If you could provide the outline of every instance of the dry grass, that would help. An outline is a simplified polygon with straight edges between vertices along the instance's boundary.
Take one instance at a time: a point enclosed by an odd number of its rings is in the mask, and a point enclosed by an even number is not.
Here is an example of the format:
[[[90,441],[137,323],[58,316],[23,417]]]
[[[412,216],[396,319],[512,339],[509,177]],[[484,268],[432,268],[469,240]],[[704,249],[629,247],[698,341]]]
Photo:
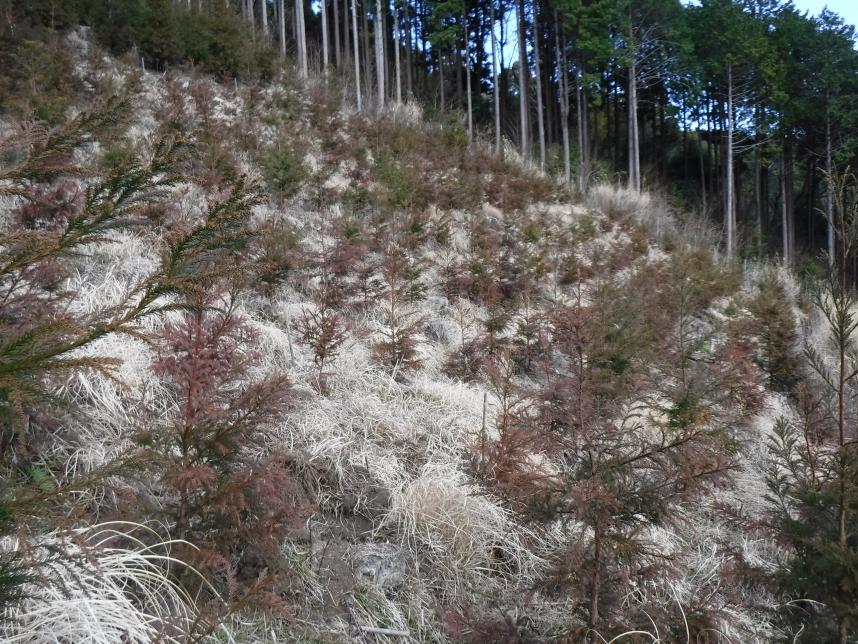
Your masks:
[[[185,565],[170,554],[171,548],[179,542],[161,540],[149,546],[138,535],[148,541],[158,534],[147,526],[122,522],[103,524],[67,532],[55,532],[41,536],[36,543],[24,545],[19,539],[6,539],[2,544],[3,550],[31,556],[35,553],[46,553],[37,563],[37,579],[25,587],[26,599],[4,615],[0,628],[0,637],[6,642],[30,643],[87,642],[94,644],[112,644],[123,641],[146,644],[155,640],[177,644],[184,642],[195,615],[194,600],[169,578],[171,569]]]
[[[655,241],[675,238],[701,246],[714,245],[711,229],[693,218],[683,222],[660,198],[603,185],[589,191],[585,209],[566,204],[533,205],[551,199],[547,181],[525,168],[510,154],[507,162],[471,162],[464,171],[476,179],[440,195],[449,205],[460,199],[475,207],[489,203],[479,215],[456,209],[450,217],[452,243],[426,245],[428,293],[414,314],[425,319],[419,345],[424,366],[409,382],[400,382],[372,364],[370,346],[381,315],[377,306],[349,312],[350,336],[330,370],[329,390],[323,395],[311,384],[316,370],[310,352],[295,340],[289,324],[310,302],[314,280],[299,275],[269,298],[246,298],[240,308],[258,333],[259,373],[287,372],[295,386],[295,405],[275,430],[259,438],[258,452],[293,451],[311,481],[323,531],[334,532],[337,519],[358,517],[369,523],[368,535],[393,543],[406,560],[405,580],[392,590],[359,583],[348,597],[328,597],[315,547],[283,546],[309,607],[346,599],[357,625],[407,630],[415,641],[444,641],[435,612],[437,598],[483,602],[517,601],[522,590],[534,587],[556,545],[579,535],[575,523],[549,525],[539,536],[468,474],[468,455],[482,422],[485,385],[458,383],[443,375],[444,360],[462,338],[472,339],[487,310],[472,303],[448,302],[439,288],[441,265],[463,259],[469,245],[465,225],[475,217],[494,218],[499,229],[520,232],[511,211],[526,211],[546,238],[572,229],[570,247],[556,264],[574,259],[584,268],[633,243],[633,227],[643,227]],[[11,642],[85,642],[150,641],[159,633],[165,641],[179,641],[194,612],[193,603],[165,574],[180,563],[169,556],[169,540],[148,548],[132,537],[139,526],[107,525],[77,530],[74,540],[58,532],[43,535],[44,542],[66,553],[70,566],[46,568],[46,583],[32,587],[33,597],[5,620],[0,633]],[[89,472],[129,447],[141,422],[157,427],[172,405],[162,382],[150,371],[151,349],[140,339],[109,336],[92,347],[93,354],[124,358],[117,380],[87,373],[61,385],[60,393],[80,407],[81,416],[55,437],[46,458],[65,463],[67,476]],[[257,138],[267,140],[291,134],[302,137],[302,149],[312,151],[313,174],[339,176],[347,187],[365,181],[362,134],[396,136],[423,178],[441,184],[456,165],[450,153],[431,139],[440,131],[419,126],[421,113],[414,107],[391,108],[380,125],[356,116],[352,132],[341,131],[351,114],[324,112],[334,132],[313,131],[308,124],[306,97],[266,92],[249,118]],[[712,507],[689,508],[684,524],[651,533],[651,539],[683,564],[647,589],[630,589],[628,603],[662,606],[665,615],[710,593],[719,600],[738,589],[719,586],[730,548],[740,548],[745,558],[764,568],[777,554],[768,542],[705,519]],[[81,261],[69,285],[82,293],[73,305],[82,314],[111,304],[157,265],[159,244],[155,236],[117,235]],[[352,215],[338,202],[330,212],[315,210],[308,191],[283,204],[272,202],[255,210],[256,222],[284,221],[294,228],[307,254],[331,242],[320,233],[333,216]],[[760,434],[743,442],[738,485],[718,498],[760,513],[766,434],[771,416],[763,414],[755,426]],[[757,606],[771,598],[747,596],[745,604],[732,604],[723,631],[736,641],[763,641],[770,630]],[[240,128],[248,98],[213,84],[212,127]],[[146,73],[140,110],[130,136],[148,137],[157,126],[153,114],[164,97],[163,80]],[[233,619],[238,639],[246,641],[289,641],[285,625],[250,614]],[[303,624],[327,642],[356,637],[342,616]],[[206,194],[196,186],[183,186],[176,194],[177,212],[189,220],[205,208]],[[568,625],[572,611],[562,600],[540,597],[534,611]],[[667,641],[663,624],[612,640]],[[252,154],[240,153],[241,169],[259,176]],[[660,262],[668,256],[652,245],[643,260]],[[294,116],[275,105],[298,100]],[[570,293],[557,286],[556,302],[570,302]],[[618,280],[634,272],[628,267],[617,272]],[[9,539],[3,546],[13,550],[21,545]],[[152,321],[146,331],[155,330],[164,321]],[[120,536],[132,546],[114,546]],[[758,278],[750,271],[745,289]]]

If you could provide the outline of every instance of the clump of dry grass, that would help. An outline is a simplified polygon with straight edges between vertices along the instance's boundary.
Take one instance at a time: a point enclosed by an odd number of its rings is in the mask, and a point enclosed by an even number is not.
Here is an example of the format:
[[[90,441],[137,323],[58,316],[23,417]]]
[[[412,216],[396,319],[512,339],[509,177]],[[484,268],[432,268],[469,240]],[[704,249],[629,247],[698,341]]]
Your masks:
[[[462,471],[448,464],[430,464],[423,468],[421,475],[393,494],[391,510],[386,519],[396,525],[415,557],[422,555],[428,557],[436,573],[450,580],[454,589],[472,589],[474,583],[491,583],[490,579],[515,579],[520,583],[533,579],[543,564],[542,559],[524,542],[525,531],[515,523],[509,512],[497,501],[466,479]]]
[[[114,644],[119,641],[146,644],[155,640],[177,644],[184,642],[194,622],[196,611],[193,598],[171,579],[171,570],[186,565],[171,555],[171,548],[180,542],[157,539],[157,533],[148,526],[117,521],[69,531],[56,531],[40,536],[35,543],[26,544],[19,539],[6,538],[0,545],[2,550],[36,558],[34,565],[37,575],[24,587],[25,599],[5,613],[0,624],[0,638],[11,643],[89,642],[93,644]]]

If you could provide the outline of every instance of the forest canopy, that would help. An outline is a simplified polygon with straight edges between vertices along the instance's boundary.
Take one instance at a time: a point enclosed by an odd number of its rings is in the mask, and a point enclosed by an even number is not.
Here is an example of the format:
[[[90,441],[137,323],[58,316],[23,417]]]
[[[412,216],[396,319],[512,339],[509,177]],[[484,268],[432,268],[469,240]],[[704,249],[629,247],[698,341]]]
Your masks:
[[[643,186],[664,191],[686,208],[700,208],[724,226],[726,253],[747,256],[775,253],[793,260],[832,250],[830,195],[825,176],[855,163],[858,150],[858,61],[854,28],[828,9],[815,17],[782,0],[706,0],[686,6],[678,0],[557,0],[553,2],[436,0],[354,3],[334,1],[286,4],[281,0],[222,2],[210,0],[68,0],[7,1],[15,23],[6,23],[6,60],[22,55],[10,41],[24,39],[29,29],[63,29],[79,23],[88,24],[102,44],[116,55],[133,50],[143,65],[158,69],[181,64],[195,64],[221,77],[270,78],[277,53],[297,56],[299,74],[311,69],[337,75],[358,102],[377,107],[391,101],[417,100],[441,111],[459,111],[472,129],[501,146],[502,137],[516,143],[521,154],[582,190],[594,181],[623,180],[638,191]]]

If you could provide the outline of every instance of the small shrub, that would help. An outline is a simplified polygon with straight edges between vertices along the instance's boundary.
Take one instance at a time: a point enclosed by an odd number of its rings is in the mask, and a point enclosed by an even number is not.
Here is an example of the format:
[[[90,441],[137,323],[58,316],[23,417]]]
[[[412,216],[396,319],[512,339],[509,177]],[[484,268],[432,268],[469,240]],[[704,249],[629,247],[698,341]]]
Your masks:
[[[372,204],[372,195],[366,186],[349,186],[343,194],[341,200],[344,207],[349,211],[356,213],[367,210]]]
[[[748,307],[752,317],[749,332],[760,339],[759,363],[768,375],[771,386],[780,391],[791,391],[799,381],[800,363],[797,349],[798,341],[795,319],[791,309],[790,301],[782,284],[772,276],[768,276],[758,286]]]
[[[598,232],[597,222],[591,215],[585,214],[576,220],[570,227],[571,234],[575,243],[585,243],[595,238]]]
[[[421,176],[402,160],[384,153],[375,163],[374,174],[382,189],[381,204],[390,208],[402,209],[406,210],[411,209],[421,210],[429,206],[430,198],[425,189],[425,184]]]
[[[232,301],[217,301],[208,299],[196,302],[179,322],[168,324],[161,333],[160,352],[152,370],[164,378],[176,403],[162,426],[140,436],[159,468],[159,478],[171,494],[163,500],[176,536],[201,548],[186,555],[211,572],[234,568],[237,575],[248,574],[242,567],[272,567],[280,561],[280,542],[288,529],[301,524],[301,489],[286,468],[284,455],[254,457],[246,449],[285,411],[289,402],[289,382],[285,375],[276,374],[256,380],[249,375],[259,358],[253,332],[234,310]]]
[[[264,160],[264,170],[266,180],[271,189],[277,193],[281,198],[288,198],[296,194],[307,177],[307,172],[304,166],[303,158],[299,150],[293,147],[285,146],[271,151]]]
[[[65,120],[66,111],[80,88],[75,76],[67,49],[55,40],[42,41],[34,40],[25,40],[16,44],[10,49],[0,49],[0,102],[3,112],[10,112],[18,118],[35,118],[50,125],[57,125]]]
[[[406,373],[419,367],[422,362],[417,351],[420,319],[408,308],[410,304],[423,297],[425,287],[419,280],[419,267],[409,259],[404,251],[396,247],[391,247],[386,252],[381,265],[381,275],[383,288],[382,307],[384,322],[381,339],[373,345],[373,357],[376,362],[401,377]]]
[[[347,338],[344,318],[331,307],[332,303],[323,291],[317,298],[317,306],[316,310],[303,309],[301,316],[293,325],[301,341],[310,347],[313,352],[314,362],[317,366],[316,383],[319,390],[323,392],[327,390],[327,375],[325,368],[338,354],[341,347]]]
[[[300,241],[294,229],[284,222],[270,221],[264,221],[256,232],[254,241],[260,253],[255,268],[255,278],[264,293],[269,295],[289,277],[303,265]]]
[[[133,147],[128,141],[121,140],[112,142],[105,146],[102,152],[99,164],[105,173],[111,173],[133,161],[135,154]]]
[[[515,316],[515,332],[512,343],[513,347],[512,356],[519,369],[526,373],[531,373],[537,361],[542,361],[547,355],[549,346],[546,320],[544,314],[531,300],[530,294],[526,293],[524,298],[523,305]]]

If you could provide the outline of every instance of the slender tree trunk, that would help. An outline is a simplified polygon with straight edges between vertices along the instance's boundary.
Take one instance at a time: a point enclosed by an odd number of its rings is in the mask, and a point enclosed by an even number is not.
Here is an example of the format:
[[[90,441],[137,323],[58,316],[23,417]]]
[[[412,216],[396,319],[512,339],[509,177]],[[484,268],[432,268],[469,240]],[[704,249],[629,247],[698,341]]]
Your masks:
[[[260,6],[261,22],[261,26],[264,38],[267,42],[269,36],[268,19],[267,4],[267,0],[261,0]]]
[[[607,70],[602,74],[602,86],[606,133],[606,139],[610,157],[610,166],[612,170],[617,167],[618,141],[618,133],[613,126],[612,112],[616,113],[619,106],[615,103],[612,110],[612,96],[609,74]]]
[[[806,168],[807,172],[804,187],[807,197],[806,211],[807,243],[812,247],[815,241],[814,218],[816,200],[818,160],[815,158],[808,160]],[[736,194],[741,196],[740,177],[736,176]]]
[[[462,80],[464,68],[464,62],[462,57],[460,44],[458,36],[457,36],[454,48],[454,64],[453,68],[455,75],[456,101],[456,106],[460,108],[463,104],[463,93]]]
[[[342,21],[342,41],[343,63],[343,69],[346,70],[349,68],[351,62],[352,46],[350,41],[349,14],[349,0],[342,0],[343,4]]]
[[[416,0],[416,4],[414,24],[415,36],[414,46],[415,68],[415,84],[414,91],[423,93],[421,95],[427,96],[429,92],[429,86],[431,55],[429,60],[427,60],[425,35],[422,5],[420,0]]]
[[[299,54],[298,59],[300,76],[305,79],[309,77],[308,66],[308,56],[304,15],[304,7],[303,0],[296,0],[295,5],[296,25],[298,44],[298,50]]]
[[[547,20],[543,23],[546,29],[545,42],[543,49],[546,58],[542,60],[543,75],[543,100],[545,108],[546,151],[550,152],[552,145],[559,141],[559,123],[557,118],[558,112],[559,81],[555,83],[553,73],[557,66],[552,57],[557,53],[551,45],[552,39],[551,28]]]
[[[466,15],[463,12],[462,19],[464,30],[464,53],[466,81],[467,107],[468,139],[470,146],[473,142],[473,111],[472,98],[471,75],[471,64],[470,43],[469,26]]]
[[[383,20],[383,16],[381,0],[376,0],[376,14],[374,26],[375,38],[375,47],[377,91],[377,107],[379,111],[383,110],[385,103],[386,94],[385,90],[384,55],[383,42],[384,44]]]
[[[576,89],[577,131],[579,152],[578,171],[578,184],[579,192],[583,193],[586,191],[588,179],[587,156],[587,140],[586,123],[587,117],[585,113],[581,71],[579,67],[576,71]]]
[[[782,249],[783,261],[787,264],[791,264],[790,249],[790,236],[789,213],[788,202],[789,198],[787,184],[788,183],[786,166],[787,166],[785,150],[781,160],[781,171],[780,175],[781,189],[781,209],[782,231]]]
[[[786,183],[785,185],[787,198],[786,202],[787,210],[787,218],[789,230],[788,240],[789,242],[789,258],[792,263],[795,257],[795,245],[796,241],[795,230],[795,217],[793,191],[794,182],[793,161],[793,143],[791,139],[787,138],[785,150],[785,171]]]
[[[542,90],[542,83],[540,63],[540,48],[539,25],[538,2],[535,0],[532,4],[533,20],[534,30],[533,37],[534,41],[533,44],[535,71],[537,104],[537,116],[538,128],[540,169],[544,171],[546,162],[546,148]]]
[[[770,189],[769,166],[761,164],[760,172],[761,200],[761,211],[762,231],[763,239],[766,240],[770,235],[771,226],[770,199]]]
[[[732,64],[728,63],[728,101],[726,153],[725,200],[725,220],[727,239],[726,251],[728,260],[733,259],[736,231],[736,221],[734,185],[734,158],[733,139],[734,117]]]
[[[327,75],[329,64],[329,31],[327,11],[327,0],[320,0],[321,16],[322,42],[323,64],[322,70],[324,75]]]
[[[597,524],[594,528],[594,567],[591,582],[590,613],[590,626],[594,627],[600,622],[599,606],[599,602],[601,591],[601,555],[602,537],[600,528]]]
[[[437,53],[439,74],[440,100],[440,109],[442,113],[445,110],[446,104],[444,70],[444,63],[442,49],[439,48]]]
[[[520,120],[520,149],[522,157],[527,161],[530,156],[530,147],[528,127],[529,122],[528,115],[529,106],[528,97],[528,67],[526,51],[526,36],[525,29],[524,0],[519,0],[516,4],[517,20],[519,76],[519,98]]]
[[[381,16],[382,54],[385,91],[385,104],[392,84],[391,82],[390,63],[389,56],[390,56],[388,40],[388,11],[389,7],[388,0],[385,0],[381,7]]]
[[[400,37],[401,31],[399,19],[398,0],[394,0],[393,11],[394,44],[395,66],[395,76],[396,98],[397,105],[401,104],[402,100],[401,66],[400,59]]]
[[[636,192],[640,192],[641,188],[640,166],[639,125],[638,112],[636,51],[632,40],[628,74],[628,144],[629,154],[628,184],[630,189]]]
[[[851,334],[847,333],[838,338],[839,360],[838,401],[838,414],[839,470],[838,474],[839,482],[839,504],[838,512],[839,534],[839,543],[844,553],[848,551],[847,515],[848,511],[846,492],[846,480],[849,475],[848,466],[846,427],[847,419],[846,414],[847,392],[846,388],[849,378],[846,370],[851,368],[847,363],[847,352]],[[841,236],[842,251],[841,256],[842,265],[838,273],[839,281],[839,297],[847,301],[839,306],[846,308],[851,303],[847,294],[848,285],[847,276],[847,232],[844,230]],[[848,644],[848,616],[842,616],[839,622],[839,635],[841,644]],[[848,308],[845,315],[838,314],[838,320],[848,320],[849,313]],[[842,217],[846,213],[840,213]]]
[[[495,152],[498,157],[502,156],[501,119],[500,114],[500,79],[498,71],[497,48],[497,42],[495,30],[495,11],[494,2],[490,2],[491,10],[491,46],[494,108],[495,138]]]
[[[356,5],[356,0],[351,0],[352,25],[353,39],[353,51],[355,78],[356,99],[358,112],[362,110],[360,71],[359,38]]]
[[[706,213],[708,209],[707,200],[706,170],[705,166],[704,139],[698,125],[697,137],[700,178],[701,196],[701,203],[703,212]]]
[[[372,92],[374,87],[373,82],[373,60],[374,56],[370,53],[369,40],[368,5],[361,4],[361,16],[363,25],[362,36],[362,54],[365,66],[365,87],[367,100],[371,101]],[[380,73],[377,68],[374,73]],[[370,1],[366,0],[367,4]]]
[[[665,179],[666,151],[668,147],[667,142],[667,123],[666,112],[667,94],[665,88],[667,84],[667,80],[662,78],[659,83],[658,92],[658,102],[657,100],[659,125],[658,132],[659,142],[655,149],[659,151],[656,158],[657,177],[661,180]]]
[[[761,129],[762,131],[761,123],[762,119],[761,114],[761,107],[758,100],[755,105],[755,129],[754,168],[754,204],[755,212],[756,232],[758,240],[762,240],[763,230],[762,186],[762,153],[761,148],[762,142]]]
[[[339,0],[332,0],[333,14],[334,51],[334,59],[336,67],[340,74],[342,69],[341,62],[341,44],[340,29],[339,10],[338,6]]]
[[[555,33],[555,39],[558,83],[560,92],[561,124],[563,151],[564,184],[568,187],[570,183],[571,172],[570,161],[569,116],[569,104],[568,77],[565,52],[566,48],[565,33],[562,40],[562,47],[559,26],[558,13],[556,9],[554,13]]]
[[[682,178],[687,181],[690,174],[689,151],[689,131],[686,98],[683,94],[681,101],[680,116],[682,123],[682,145],[683,167]]]
[[[406,95],[409,99],[413,95],[412,42],[412,27],[409,6],[409,0],[404,0],[403,4],[405,24],[406,46]]]
[[[285,15],[285,0],[279,0],[278,7],[279,37],[280,55],[285,58],[286,54],[286,38]]]
[[[827,246],[829,265],[833,267],[836,261],[835,242],[835,227],[833,207],[833,196],[831,183],[833,179],[832,175],[833,171],[831,121],[830,100],[830,96],[827,91],[826,96],[826,209],[827,231]]]

